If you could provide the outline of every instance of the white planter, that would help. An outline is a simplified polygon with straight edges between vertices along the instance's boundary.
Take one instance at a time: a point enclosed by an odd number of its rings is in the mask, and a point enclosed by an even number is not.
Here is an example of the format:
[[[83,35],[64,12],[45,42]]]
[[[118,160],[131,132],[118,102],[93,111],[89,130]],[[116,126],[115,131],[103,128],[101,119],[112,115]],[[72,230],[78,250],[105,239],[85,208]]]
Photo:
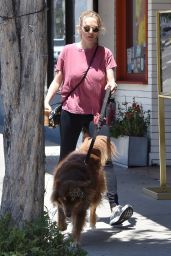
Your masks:
[[[136,137],[122,136],[124,137],[115,138],[111,138],[112,142],[115,144],[117,152],[117,156],[116,157],[112,159],[114,163],[125,166],[125,167],[140,166],[147,166],[148,158],[148,141],[147,137]]]

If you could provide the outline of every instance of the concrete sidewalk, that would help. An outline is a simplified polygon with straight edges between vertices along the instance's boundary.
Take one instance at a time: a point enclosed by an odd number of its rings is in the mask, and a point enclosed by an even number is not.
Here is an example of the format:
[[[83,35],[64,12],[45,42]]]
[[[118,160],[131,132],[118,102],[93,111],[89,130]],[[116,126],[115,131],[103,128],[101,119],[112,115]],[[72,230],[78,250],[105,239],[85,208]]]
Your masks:
[[[87,251],[89,256],[109,256],[113,255],[120,256],[144,256],[148,255],[163,256],[171,256],[171,202],[168,200],[156,200],[148,196],[143,193],[143,188],[151,186],[159,187],[159,167],[124,168],[122,167],[114,166],[118,182],[118,191],[120,204],[131,203],[134,209],[134,214],[130,221],[125,222],[122,226],[111,227],[109,224],[110,211],[108,202],[105,198],[97,211],[98,217],[97,225],[95,230],[90,230],[88,222],[81,236],[81,246]],[[46,140],[46,145],[45,149],[46,157],[46,167],[47,171],[45,177],[45,187],[46,191],[45,196],[45,205],[52,214],[55,210],[50,202],[50,197],[52,189],[53,176],[52,176],[54,165],[56,164],[59,153],[59,145],[57,146],[53,142]],[[0,197],[1,197],[3,173],[4,173],[3,148],[2,141],[2,134],[0,134]],[[171,183],[170,176],[168,182]],[[168,170],[169,176],[171,170]],[[69,226],[68,231],[72,228]]]
[[[109,224],[110,211],[108,201],[104,199],[101,206],[97,209],[97,214],[99,218],[96,226],[96,230],[90,230],[88,222],[82,234],[81,241],[81,246],[88,251],[88,256],[109,256],[113,255],[126,256],[128,255],[133,256],[144,256],[148,255],[163,256],[170,256],[171,252],[171,202],[168,200],[156,200],[148,196],[143,193],[143,188],[150,187],[159,187],[159,167],[124,168],[118,166],[114,166],[115,171],[117,176],[118,186],[119,200],[122,205],[129,203],[134,207],[134,214],[130,221],[126,221],[123,225],[112,227]],[[47,161],[46,164],[47,168],[46,181],[46,185],[47,193],[45,197],[45,204],[49,204],[49,194],[51,193],[50,189],[52,186],[52,175],[51,175],[54,165],[56,164],[59,151],[59,146],[56,146],[52,143],[46,141],[46,157]],[[171,184],[171,168],[168,169],[169,175],[169,181]],[[72,228],[69,226],[68,231]]]

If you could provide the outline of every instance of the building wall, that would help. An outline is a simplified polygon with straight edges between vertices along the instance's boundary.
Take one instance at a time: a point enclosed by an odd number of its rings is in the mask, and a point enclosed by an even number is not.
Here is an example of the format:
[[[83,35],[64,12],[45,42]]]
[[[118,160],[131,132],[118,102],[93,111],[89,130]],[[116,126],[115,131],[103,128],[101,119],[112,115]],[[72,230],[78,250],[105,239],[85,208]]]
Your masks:
[[[144,110],[151,110],[151,121],[149,134],[150,138],[149,161],[149,165],[155,165],[160,163],[159,158],[159,144],[158,121],[158,102],[157,79],[157,67],[156,26],[156,12],[159,10],[171,10],[171,0],[148,0],[148,84],[118,84],[119,88],[116,94],[116,101],[121,103],[127,100],[127,102],[132,102],[132,98],[135,97],[136,101],[143,105]],[[106,34],[100,37],[100,43],[111,49],[115,56],[115,2],[120,0],[108,0],[107,5],[105,0],[99,0],[99,12],[101,15],[106,26]],[[171,165],[171,100],[165,100],[165,112],[166,134],[166,161],[167,165]]]
[[[159,0],[149,0],[148,9],[148,61],[149,81],[148,81],[152,88],[152,108],[151,131],[151,142],[150,163],[153,164],[158,164],[159,162],[159,142],[158,135],[159,137],[158,130],[158,102],[157,79],[157,58],[156,31],[156,15],[157,11],[162,10],[171,10],[171,0],[167,0],[163,1]],[[171,100],[169,99],[170,100],[165,99],[165,125],[166,147],[166,159],[167,165],[171,165],[171,117],[170,119],[171,113]]]

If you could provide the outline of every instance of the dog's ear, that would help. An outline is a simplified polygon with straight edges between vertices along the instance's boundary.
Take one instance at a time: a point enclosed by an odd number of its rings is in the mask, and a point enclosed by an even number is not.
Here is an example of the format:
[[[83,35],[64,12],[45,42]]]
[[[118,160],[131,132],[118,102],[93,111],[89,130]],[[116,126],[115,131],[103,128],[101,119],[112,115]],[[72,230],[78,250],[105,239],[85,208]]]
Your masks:
[[[101,158],[101,151],[99,149],[95,148],[93,148],[92,151],[92,153],[98,157],[99,158]]]
[[[59,192],[60,194],[60,188],[59,190],[60,184],[60,182],[59,181],[55,181],[54,179],[53,190],[51,196],[51,201],[54,202],[58,201],[58,199],[60,196]]]
[[[87,162],[87,163],[90,169],[91,167],[91,170],[94,166],[95,169],[99,169],[101,165],[101,152],[97,149],[93,149],[90,155],[90,157]]]
[[[59,194],[57,190],[53,190],[52,194],[51,195],[51,201],[53,202],[57,202],[59,197]]]

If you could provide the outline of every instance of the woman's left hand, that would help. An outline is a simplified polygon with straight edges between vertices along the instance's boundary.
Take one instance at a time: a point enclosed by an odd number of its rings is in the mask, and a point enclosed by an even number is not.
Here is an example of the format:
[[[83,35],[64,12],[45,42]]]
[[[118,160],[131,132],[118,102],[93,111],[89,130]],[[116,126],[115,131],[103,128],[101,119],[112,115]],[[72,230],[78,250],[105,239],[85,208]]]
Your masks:
[[[107,72],[107,83],[105,87],[105,91],[109,86],[111,88],[111,92],[112,94],[116,92],[117,88],[117,83],[116,85],[114,74],[114,70],[112,69],[107,69],[106,74]]]
[[[109,86],[111,88],[111,92],[112,94],[116,92],[117,88],[117,84],[114,82],[112,83],[107,83],[105,87],[105,91]]]

